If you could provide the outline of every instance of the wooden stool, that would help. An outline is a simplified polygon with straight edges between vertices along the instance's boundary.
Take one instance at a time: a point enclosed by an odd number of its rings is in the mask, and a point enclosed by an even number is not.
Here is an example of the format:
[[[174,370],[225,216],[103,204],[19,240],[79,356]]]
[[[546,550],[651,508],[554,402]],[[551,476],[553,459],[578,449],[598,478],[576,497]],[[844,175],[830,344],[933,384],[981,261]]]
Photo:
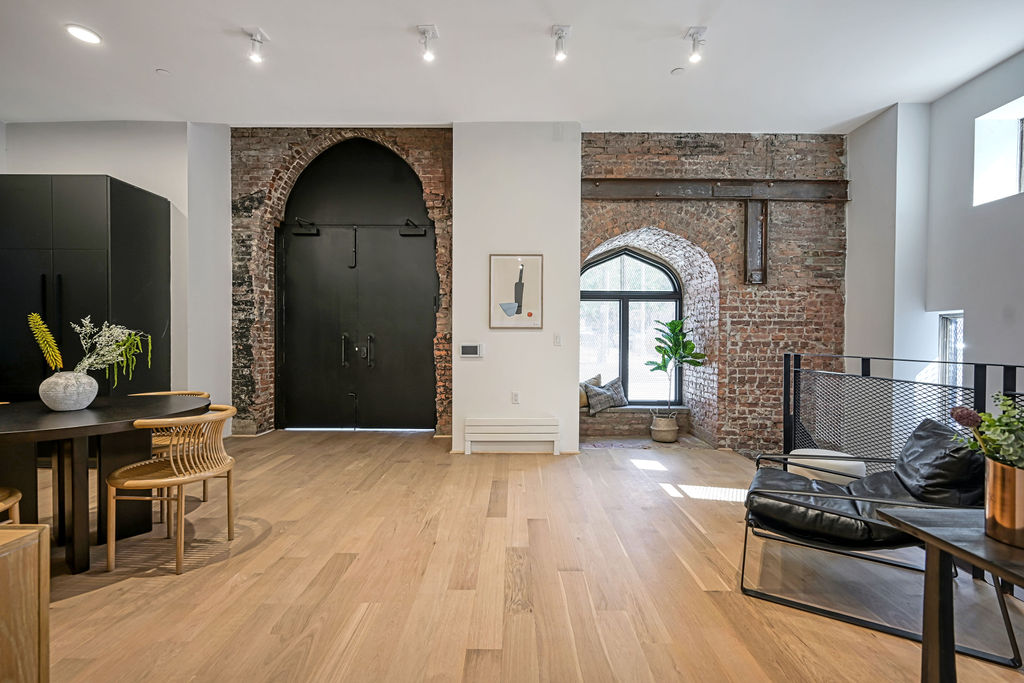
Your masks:
[[[0,512],[7,510],[10,518],[6,523],[20,524],[20,502],[22,495],[20,491],[14,488],[0,487]]]

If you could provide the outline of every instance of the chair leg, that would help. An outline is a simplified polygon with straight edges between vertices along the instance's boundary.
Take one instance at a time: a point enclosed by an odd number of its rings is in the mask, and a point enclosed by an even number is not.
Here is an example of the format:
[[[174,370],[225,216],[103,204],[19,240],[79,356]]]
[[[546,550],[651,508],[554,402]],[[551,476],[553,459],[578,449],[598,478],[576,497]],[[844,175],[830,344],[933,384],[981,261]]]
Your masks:
[[[228,532],[228,540],[233,540],[234,536],[234,513],[233,490],[233,481],[232,470],[228,470],[226,474],[227,484],[227,510]],[[206,482],[204,479],[204,486]]]
[[[158,523],[162,525],[165,521],[165,516],[164,501],[158,499]],[[156,496],[163,496],[162,489],[156,489]]]
[[[208,502],[208,480],[204,479],[202,482],[203,487],[202,502]]]
[[[177,489],[176,550],[176,574],[181,574],[183,565],[184,537],[184,486],[180,484]]]
[[[165,523],[166,538],[170,539],[172,535],[171,530],[171,501],[166,499],[161,502],[164,510],[163,515]],[[161,491],[161,495],[165,497],[170,496],[171,488],[163,488]]]
[[[107,570],[112,572],[115,568],[116,519],[116,489],[107,483]]]
[[[9,510],[9,518],[12,524],[20,524],[20,502],[14,504]],[[230,517],[230,511],[229,513],[229,519]]]

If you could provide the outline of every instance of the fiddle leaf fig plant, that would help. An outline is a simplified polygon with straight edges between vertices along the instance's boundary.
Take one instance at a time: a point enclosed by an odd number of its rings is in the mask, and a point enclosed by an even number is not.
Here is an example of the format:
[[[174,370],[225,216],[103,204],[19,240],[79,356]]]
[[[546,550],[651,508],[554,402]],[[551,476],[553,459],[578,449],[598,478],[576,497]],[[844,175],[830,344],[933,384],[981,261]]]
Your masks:
[[[697,351],[696,345],[688,336],[692,330],[685,330],[686,316],[681,319],[668,321],[655,321],[659,327],[655,328],[657,333],[655,350],[662,358],[658,361],[648,361],[644,364],[648,366],[652,372],[665,372],[668,380],[669,390],[669,396],[666,402],[666,414],[670,415],[672,397],[672,387],[671,378],[674,371],[683,364],[694,366],[702,366],[706,358],[706,354]]]
[[[972,438],[968,439],[960,437],[969,447],[982,453],[996,462],[1024,470],[1024,417],[1013,398],[997,393],[994,398],[1000,407],[1000,412],[997,416],[987,412],[979,413],[965,406],[959,406],[951,409],[951,417],[959,423],[971,430]]]

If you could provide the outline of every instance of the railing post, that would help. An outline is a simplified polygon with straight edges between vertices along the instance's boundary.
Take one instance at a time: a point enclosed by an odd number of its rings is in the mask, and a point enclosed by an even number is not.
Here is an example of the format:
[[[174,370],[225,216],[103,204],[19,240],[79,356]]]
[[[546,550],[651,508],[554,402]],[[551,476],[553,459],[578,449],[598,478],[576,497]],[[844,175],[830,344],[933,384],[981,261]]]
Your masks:
[[[784,353],[783,400],[783,409],[784,413],[783,428],[784,432],[783,437],[783,452],[788,453],[793,449],[793,419],[791,407],[791,358],[792,354],[788,353]]]
[[[861,376],[867,377],[871,377],[871,357],[861,357]]]
[[[974,371],[973,383],[974,387],[974,409],[978,412],[986,411],[987,378],[987,364],[976,363],[973,365]]]
[[[1016,387],[1016,381],[1017,367],[1012,365],[1003,366],[1003,394],[1008,395],[1015,394],[1017,390]]]

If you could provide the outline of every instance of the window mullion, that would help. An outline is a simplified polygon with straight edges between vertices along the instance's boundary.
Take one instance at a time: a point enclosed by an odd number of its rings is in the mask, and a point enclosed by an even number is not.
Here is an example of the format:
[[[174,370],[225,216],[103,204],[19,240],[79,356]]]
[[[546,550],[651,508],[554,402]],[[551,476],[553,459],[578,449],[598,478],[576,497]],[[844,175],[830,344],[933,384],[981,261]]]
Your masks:
[[[627,402],[629,401],[629,390],[628,381],[629,369],[628,365],[629,353],[628,342],[629,344],[629,317],[630,313],[629,304],[629,299],[624,298],[619,301],[620,311],[620,370],[619,375]]]

